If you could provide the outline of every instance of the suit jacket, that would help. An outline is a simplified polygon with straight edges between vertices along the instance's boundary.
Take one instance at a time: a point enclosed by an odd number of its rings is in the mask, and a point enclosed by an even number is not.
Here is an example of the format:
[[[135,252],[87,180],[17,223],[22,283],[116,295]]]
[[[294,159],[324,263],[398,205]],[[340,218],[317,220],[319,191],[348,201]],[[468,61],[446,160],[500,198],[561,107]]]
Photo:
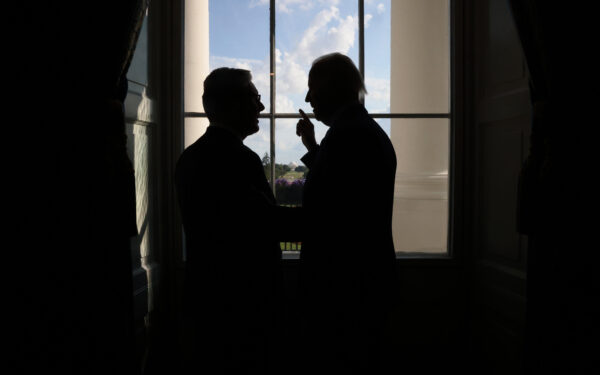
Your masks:
[[[236,353],[235,345],[255,348],[272,329],[273,318],[279,313],[276,309],[278,291],[281,286],[281,252],[278,240],[272,233],[272,208],[275,204],[275,199],[266,178],[260,157],[226,129],[210,125],[205,134],[183,152],[176,166],[175,181],[184,230],[186,249],[186,262],[184,296],[184,314],[189,325],[196,326],[194,340],[200,340],[201,351],[211,360],[228,351]],[[209,349],[217,352],[210,355]],[[247,354],[253,358],[258,355]],[[232,345],[233,349],[224,349]]]
[[[395,254],[392,235],[392,215],[396,160],[394,149],[388,136],[370,116],[362,105],[358,103],[345,108],[330,127],[318,148],[305,155],[302,159],[309,169],[304,188],[303,202],[306,236],[301,253],[301,273],[303,289],[309,305],[321,311],[332,309],[336,313],[349,309],[359,309],[392,300],[391,292],[396,279],[395,270]]]

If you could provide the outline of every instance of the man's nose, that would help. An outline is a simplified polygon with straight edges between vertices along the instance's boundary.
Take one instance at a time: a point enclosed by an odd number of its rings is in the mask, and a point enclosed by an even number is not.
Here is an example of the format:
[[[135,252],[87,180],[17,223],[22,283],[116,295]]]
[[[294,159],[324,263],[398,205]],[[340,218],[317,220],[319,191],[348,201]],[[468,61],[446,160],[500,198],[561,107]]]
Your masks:
[[[265,107],[261,101],[259,101],[259,112],[262,112],[265,108]]]
[[[308,102],[306,103],[310,102],[310,90],[309,90],[306,95],[305,100],[305,102]]]

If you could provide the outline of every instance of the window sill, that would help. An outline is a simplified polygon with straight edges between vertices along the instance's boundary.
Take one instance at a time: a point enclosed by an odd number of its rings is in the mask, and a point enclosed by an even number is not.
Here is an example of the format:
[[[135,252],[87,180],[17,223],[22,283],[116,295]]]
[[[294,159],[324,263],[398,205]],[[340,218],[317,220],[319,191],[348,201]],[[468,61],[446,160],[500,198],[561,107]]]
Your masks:
[[[298,251],[282,251],[282,260],[286,261],[291,260],[291,261],[295,261],[300,259],[300,252]]]
[[[458,262],[456,258],[446,253],[433,254],[431,253],[396,253],[396,260],[398,265],[405,266],[444,266],[444,267],[457,265]],[[299,261],[300,257],[300,251],[282,251],[282,260],[287,263],[295,263]]]

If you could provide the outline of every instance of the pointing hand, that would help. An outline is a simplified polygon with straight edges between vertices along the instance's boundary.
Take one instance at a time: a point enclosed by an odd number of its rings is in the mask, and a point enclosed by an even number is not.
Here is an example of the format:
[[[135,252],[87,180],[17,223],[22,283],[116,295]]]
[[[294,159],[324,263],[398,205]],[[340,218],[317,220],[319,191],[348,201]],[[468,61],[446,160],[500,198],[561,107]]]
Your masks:
[[[301,137],[303,143],[309,152],[317,147],[318,145],[316,142],[313,124],[303,110],[299,108],[299,113],[301,114],[302,118],[298,121],[296,130],[296,134]]]

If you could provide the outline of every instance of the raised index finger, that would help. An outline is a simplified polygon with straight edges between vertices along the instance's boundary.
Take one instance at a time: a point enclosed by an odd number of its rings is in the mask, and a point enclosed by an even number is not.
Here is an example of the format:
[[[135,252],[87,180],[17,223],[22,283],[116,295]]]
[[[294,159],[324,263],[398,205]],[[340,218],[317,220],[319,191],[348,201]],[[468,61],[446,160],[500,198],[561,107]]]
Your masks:
[[[310,122],[310,120],[306,114],[302,109],[299,109],[299,112],[303,118],[305,120],[309,122]]]

